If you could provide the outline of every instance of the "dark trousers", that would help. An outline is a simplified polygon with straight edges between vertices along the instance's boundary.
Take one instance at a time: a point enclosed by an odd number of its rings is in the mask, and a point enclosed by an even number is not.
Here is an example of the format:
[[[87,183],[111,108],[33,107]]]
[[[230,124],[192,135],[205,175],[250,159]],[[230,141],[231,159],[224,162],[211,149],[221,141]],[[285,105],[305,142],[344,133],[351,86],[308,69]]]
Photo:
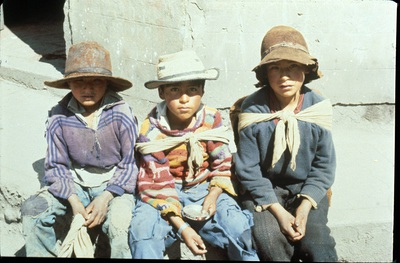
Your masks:
[[[279,225],[273,214],[268,211],[258,212],[254,212],[254,202],[248,193],[240,197],[240,201],[244,208],[252,212],[254,216],[254,226],[252,230],[253,234],[254,242],[257,252],[261,260],[270,261],[296,261],[333,262],[338,260],[335,248],[336,243],[334,239],[330,234],[330,230],[327,224],[328,220],[327,217],[329,205],[326,195],[320,202],[317,209],[311,209],[308,218],[306,228],[306,234],[300,241],[294,242],[287,240],[285,236],[281,233]],[[288,211],[293,214],[300,203],[300,199],[296,198],[296,194],[291,194],[289,190],[278,187],[275,187],[275,193],[281,205]]]

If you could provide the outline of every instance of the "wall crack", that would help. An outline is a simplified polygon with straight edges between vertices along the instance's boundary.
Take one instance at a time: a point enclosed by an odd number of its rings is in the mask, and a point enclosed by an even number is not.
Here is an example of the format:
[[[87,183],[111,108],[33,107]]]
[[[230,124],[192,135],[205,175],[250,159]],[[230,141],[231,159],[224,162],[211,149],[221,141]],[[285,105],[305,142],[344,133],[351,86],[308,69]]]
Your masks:
[[[366,106],[395,106],[395,103],[387,102],[368,103],[341,103],[340,102],[332,104],[333,107],[337,106],[348,107]]]

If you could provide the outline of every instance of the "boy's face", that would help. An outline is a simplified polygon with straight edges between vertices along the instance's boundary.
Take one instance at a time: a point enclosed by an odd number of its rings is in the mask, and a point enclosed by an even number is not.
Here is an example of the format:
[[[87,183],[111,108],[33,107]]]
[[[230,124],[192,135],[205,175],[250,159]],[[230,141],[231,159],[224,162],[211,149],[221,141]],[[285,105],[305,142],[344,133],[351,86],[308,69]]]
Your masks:
[[[282,60],[277,62],[267,65],[267,75],[269,83],[271,87],[278,99],[286,101],[290,99],[299,94],[304,81],[307,70],[306,66],[297,62],[292,61],[288,60]]]
[[[186,128],[191,122],[201,103],[201,99],[204,93],[204,81],[184,81],[166,85],[158,89],[160,98],[166,101],[168,109],[168,118],[172,128],[173,124],[182,127]]]
[[[91,77],[87,77],[83,78],[77,79],[68,82],[73,95],[78,102],[84,107],[87,112],[93,112],[99,108],[102,99],[105,93],[107,88],[107,84],[108,84],[106,79]]]

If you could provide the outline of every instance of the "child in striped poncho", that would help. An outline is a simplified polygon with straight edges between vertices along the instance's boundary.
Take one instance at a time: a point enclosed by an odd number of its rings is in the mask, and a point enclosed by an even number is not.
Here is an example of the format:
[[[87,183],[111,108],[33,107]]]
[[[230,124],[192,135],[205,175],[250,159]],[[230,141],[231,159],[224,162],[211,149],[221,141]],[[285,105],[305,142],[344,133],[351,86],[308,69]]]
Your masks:
[[[138,179],[138,190],[140,195],[131,225],[130,234],[130,241],[133,258],[150,259],[162,259],[166,248],[180,238],[195,255],[204,255],[207,251],[203,239],[212,245],[226,250],[230,260],[259,260],[252,247],[251,236],[252,217],[248,211],[242,211],[233,197],[236,195],[231,178],[231,164],[232,158],[220,113],[216,110],[201,103],[201,99],[204,93],[205,80],[216,79],[219,71],[215,69],[206,70],[195,53],[191,51],[183,51],[160,57],[158,67],[158,80],[146,82],[145,86],[150,89],[158,88],[159,95],[162,100],[149,114],[142,124],[136,149],[140,154],[140,169]],[[182,209],[193,204],[201,205],[203,214],[213,217],[205,221],[192,221],[182,216]]]

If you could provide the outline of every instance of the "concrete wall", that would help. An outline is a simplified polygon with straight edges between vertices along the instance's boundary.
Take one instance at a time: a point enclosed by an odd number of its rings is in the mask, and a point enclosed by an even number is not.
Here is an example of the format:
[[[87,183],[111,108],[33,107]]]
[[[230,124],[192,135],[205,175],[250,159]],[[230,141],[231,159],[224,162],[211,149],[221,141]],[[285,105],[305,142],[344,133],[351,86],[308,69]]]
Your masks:
[[[64,30],[67,48],[73,43],[89,39],[98,41],[107,47],[112,54],[115,73],[134,81],[135,88],[126,92],[132,98],[132,102],[138,103],[137,99],[153,102],[159,101],[157,94],[144,88],[143,83],[155,77],[155,66],[158,56],[188,48],[194,49],[202,59],[206,67],[218,67],[221,71],[220,78],[216,81],[208,81],[204,100],[208,103],[220,108],[228,107],[238,98],[255,91],[254,84],[256,80],[252,69],[260,60],[260,43],[267,30],[276,25],[283,24],[295,27],[302,32],[308,43],[311,54],[318,58],[324,77],[310,84],[311,88],[317,88],[335,103],[351,104],[380,103],[394,103],[395,41],[396,4],[391,1],[358,1],[354,0],[340,1],[305,0],[295,1],[272,0],[268,1],[225,0],[207,1],[170,0],[166,1],[153,0],[117,1],[94,0],[88,1],[66,0]],[[136,110],[143,109],[141,104]]]

